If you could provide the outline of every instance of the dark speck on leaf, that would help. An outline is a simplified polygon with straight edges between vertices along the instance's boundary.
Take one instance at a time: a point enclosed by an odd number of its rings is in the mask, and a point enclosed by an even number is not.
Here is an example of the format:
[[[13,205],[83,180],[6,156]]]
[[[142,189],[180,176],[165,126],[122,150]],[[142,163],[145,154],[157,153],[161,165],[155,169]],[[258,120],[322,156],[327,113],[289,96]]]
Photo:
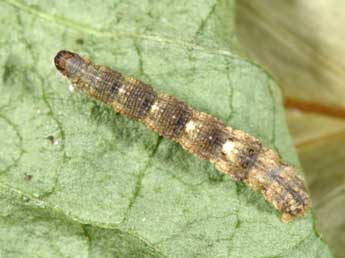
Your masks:
[[[23,202],[28,203],[30,200],[30,198],[26,196],[23,196],[22,198]]]
[[[76,38],[76,43],[80,45],[83,45],[84,44],[84,40],[80,38],[78,38],[77,40]]]
[[[24,174],[24,179],[29,182],[30,181],[32,180],[33,176],[29,174]]]
[[[55,140],[54,136],[51,135],[47,137],[48,141],[52,144],[54,144]]]

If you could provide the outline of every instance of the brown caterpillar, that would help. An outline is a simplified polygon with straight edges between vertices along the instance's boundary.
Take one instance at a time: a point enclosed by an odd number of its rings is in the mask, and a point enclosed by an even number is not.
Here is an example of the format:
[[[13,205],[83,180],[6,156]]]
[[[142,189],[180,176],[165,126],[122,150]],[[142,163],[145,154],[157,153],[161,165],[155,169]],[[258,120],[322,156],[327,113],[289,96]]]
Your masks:
[[[254,190],[261,190],[266,200],[282,213],[281,220],[287,222],[299,216],[303,216],[310,205],[310,200],[305,188],[303,179],[297,175],[293,167],[282,163],[278,154],[272,150],[265,147],[254,137],[242,131],[228,127],[220,120],[208,114],[194,110],[186,104],[172,96],[158,93],[150,86],[134,78],[125,76],[109,68],[96,65],[74,53],[62,50],[56,56],[54,60],[57,69],[71,80],[75,87],[88,95],[111,105],[116,111],[136,120],[143,122],[146,126],[161,135],[177,142],[186,150],[202,159],[206,159],[215,164],[217,169],[238,181],[242,181]]]

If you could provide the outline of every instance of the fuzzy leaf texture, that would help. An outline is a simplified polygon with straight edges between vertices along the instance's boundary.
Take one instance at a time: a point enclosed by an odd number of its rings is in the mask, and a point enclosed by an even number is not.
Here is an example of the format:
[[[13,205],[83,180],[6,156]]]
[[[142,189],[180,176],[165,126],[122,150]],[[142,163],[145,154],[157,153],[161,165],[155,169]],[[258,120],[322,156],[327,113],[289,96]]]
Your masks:
[[[39,1],[3,0],[0,4],[0,23],[2,35],[0,39],[0,142],[0,257],[258,257],[332,257],[315,229],[313,215],[309,212],[305,217],[287,224],[281,223],[278,212],[257,193],[221,174],[208,162],[197,159],[173,142],[161,138],[138,123],[116,114],[110,108],[83,96],[68,91],[68,83],[59,77],[51,60],[59,49],[68,49],[89,57],[96,63],[109,66],[153,85],[155,89],[175,96],[195,108],[223,119],[227,124],[252,134],[268,146],[278,151],[286,162],[299,166],[286,126],[279,88],[268,74],[252,62],[242,57],[234,30],[234,1],[229,0],[95,1]]]

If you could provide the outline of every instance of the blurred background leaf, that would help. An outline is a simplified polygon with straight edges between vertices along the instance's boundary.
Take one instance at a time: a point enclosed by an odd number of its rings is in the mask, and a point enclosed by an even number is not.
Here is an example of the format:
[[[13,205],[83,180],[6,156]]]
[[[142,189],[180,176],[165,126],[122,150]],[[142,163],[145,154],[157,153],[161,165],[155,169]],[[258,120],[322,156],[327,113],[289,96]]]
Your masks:
[[[288,123],[304,169],[311,192],[320,230],[323,237],[329,244],[336,257],[344,257],[345,249],[345,160],[345,67],[345,17],[344,13],[345,2],[339,1],[323,1],[279,0],[275,1],[263,0],[258,1],[240,0],[237,6],[237,26],[241,42],[246,48],[250,56],[269,69],[277,79],[283,90],[288,117]]]

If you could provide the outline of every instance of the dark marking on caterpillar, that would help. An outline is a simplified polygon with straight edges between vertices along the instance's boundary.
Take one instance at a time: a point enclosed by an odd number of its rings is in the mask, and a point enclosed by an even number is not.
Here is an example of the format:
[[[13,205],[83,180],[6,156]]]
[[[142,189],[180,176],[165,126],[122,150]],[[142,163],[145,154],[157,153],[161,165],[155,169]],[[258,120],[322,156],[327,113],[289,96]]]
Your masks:
[[[56,55],[54,61],[57,69],[64,75],[70,79],[75,88],[93,97],[110,105],[118,112],[143,123],[150,129],[180,144],[184,149],[202,159],[208,160],[215,165],[217,169],[227,175],[231,176],[234,180],[243,182],[248,185],[251,189],[261,191],[265,199],[281,212],[281,218],[283,222],[287,222],[305,214],[310,206],[310,199],[303,180],[292,166],[284,164],[277,153],[263,146],[258,139],[240,130],[237,130],[225,125],[224,122],[213,116],[196,110],[172,96],[158,93],[149,85],[132,77],[126,76],[107,67],[96,65],[74,53],[63,50]]]

